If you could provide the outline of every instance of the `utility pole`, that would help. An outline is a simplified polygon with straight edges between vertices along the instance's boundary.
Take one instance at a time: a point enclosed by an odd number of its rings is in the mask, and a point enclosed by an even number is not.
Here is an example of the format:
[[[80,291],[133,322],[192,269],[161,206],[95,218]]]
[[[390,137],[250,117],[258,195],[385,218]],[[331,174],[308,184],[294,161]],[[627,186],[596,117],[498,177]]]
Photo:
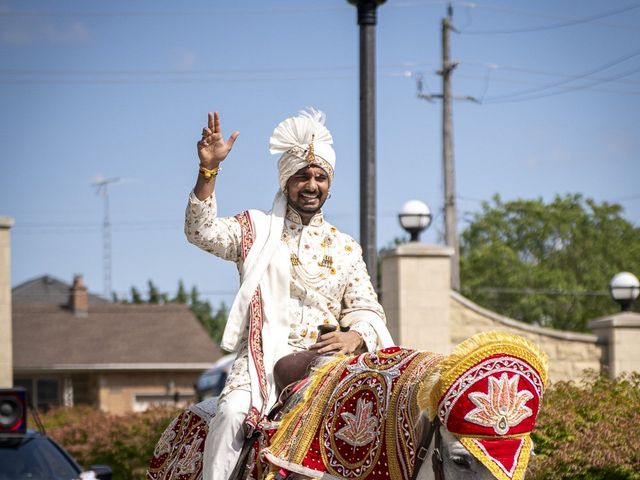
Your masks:
[[[479,103],[473,96],[454,97],[451,92],[451,74],[458,64],[450,60],[449,32],[453,30],[452,19],[453,10],[450,2],[447,8],[447,16],[441,20],[442,64],[441,69],[437,72],[442,78],[442,94],[426,94],[422,92],[423,86],[422,79],[419,75],[417,82],[419,98],[432,102],[436,99],[442,99],[442,158],[444,182],[444,207],[445,241],[447,245],[453,248],[454,253],[451,259],[451,288],[456,291],[460,291],[459,250],[459,246],[457,230],[457,220],[453,142],[452,111],[451,103],[453,99],[471,101]]]
[[[96,187],[96,193],[102,196],[104,200],[103,233],[103,294],[106,299],[110,299],[112,294],[111,281],[111,230],[109,206],[108,185],[119,181],[119,177],[111,178],[99,178],[91,184]]]
[[[360,37],[359,67],[360,89],[360,242],[362,247],[364,260],[374,285],[377,283],[376,207],[376,148],[375,129],[376,123],[375,110],[375,36],[377,20],[377,7],[387,0],[347,0],[357,7],[357,13]]]
[[[451,75],[457,64],[450,62],[449,33],[452,27],[451,23],[452,17],[452,7],[449,2],[447,10],[447,17],[442,19],[441,23],[442,31],[442,70],[441,68],[443,98],[442,103],[442,154],[444,178],[444,184],[445,236],[447,245],[453,247],[454,251],[451,261],[451,288],[456,291],[460,291],[459,256],[459,247],[457,231],[457,216],[455,198],[455,189],[452,118],[451,99]]]

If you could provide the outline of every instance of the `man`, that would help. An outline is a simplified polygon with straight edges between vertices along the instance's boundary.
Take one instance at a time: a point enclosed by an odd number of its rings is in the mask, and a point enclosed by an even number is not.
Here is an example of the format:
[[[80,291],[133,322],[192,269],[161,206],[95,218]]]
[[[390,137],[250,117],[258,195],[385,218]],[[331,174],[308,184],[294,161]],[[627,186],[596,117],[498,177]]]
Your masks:
[[[209,434],[206,440],[203,473],[204,480],[227,480],[235,465],[246,434],[256,426],[276,401],[273,368],[277,360],[290,353],[310,349],[322,354],[347,354],[391,346],[393,342],[385,324],[385,317],[369,278],[358,244],[324,220],[321,208],[329,196],[329,188],[334,177],[335,159],[331,135],[324,125],[324,114],[311,110],[285,120],[276,127],[270,140],[270,152],[281,154],[278,164],[279,187],[270,214],[251,209],[234,217],[218,218],[214,191],[220,164],[228,155],[240,133],[234,131],[226,142],[221,131],[219,115],[209,113],[208,122],[197,145],[200,165],[198,178],[187,208],[185,230],[188,240],[206,251],[237,264],[241,277],[241,285],[230,311],[221,346],[227,350],[239,352],[220,398],[219,408],[209,427]],[[318,325],[349,327],[349,331],[336,331],[317,336]]]

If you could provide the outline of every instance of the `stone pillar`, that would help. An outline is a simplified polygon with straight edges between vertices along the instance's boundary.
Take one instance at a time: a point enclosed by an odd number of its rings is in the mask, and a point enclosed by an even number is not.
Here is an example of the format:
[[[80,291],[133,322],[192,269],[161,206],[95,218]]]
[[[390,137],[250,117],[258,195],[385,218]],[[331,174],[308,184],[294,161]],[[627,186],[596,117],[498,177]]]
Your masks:
[[[10,230],[14,223],[12,218],[0,216],[0,387],[8,388],[13,387],[12,338],[12,317],[11,294],[11,257]]]
[[[622,312],[612,315],[593,320],[588,324],[598,338],[598,342],[603,348],[602,368],[608,372],[609,377],[613,379],[624,372],[640,372],[640,314],[633,312]]]
[[[414,242],[410,242],[382,254],[382,266],[381,291],[382,303],[386,313],[389,329],[395,341],[398,345],[446,354],[451,352],[450,317],[450,285],[452,248]]]

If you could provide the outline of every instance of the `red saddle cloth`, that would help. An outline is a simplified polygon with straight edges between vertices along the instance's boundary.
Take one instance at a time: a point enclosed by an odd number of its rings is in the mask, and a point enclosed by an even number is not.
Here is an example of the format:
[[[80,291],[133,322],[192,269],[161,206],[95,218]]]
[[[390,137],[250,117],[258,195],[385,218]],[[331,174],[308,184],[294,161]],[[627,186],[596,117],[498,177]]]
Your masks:
[[[418,440],[416,429],[420,414],[417,397],[420,383],[435,367],[442,357],[432,353],[392,347],[378,352],[334,360],[322,368],[314,375],[304,400],[283,419],[269,446],[263,450],[263,457],[272,465],[271,472],[283,470],[313,477],[331,477],[345,479],[410,479]]]
[[[411,479],[417,443],[416,427],[420,414],[417,399],[420,381],[426,377],[443,357],[432,353],[392,347],[375,353],[367,353],[354,357],[338,357],[314,372],[304,395],[304,400],[285,415],[274,433],[275,424],[267,422],[261,425],[264,434],[254,444],[249,467],[251,479],[274,479],[276,473],[295,472],[315,478],[324,476],[345,479]],[[167,428],[158,442],[146,476],[147,480],[201,480],[204,443],[212,413],[197,404],[180,414]]]

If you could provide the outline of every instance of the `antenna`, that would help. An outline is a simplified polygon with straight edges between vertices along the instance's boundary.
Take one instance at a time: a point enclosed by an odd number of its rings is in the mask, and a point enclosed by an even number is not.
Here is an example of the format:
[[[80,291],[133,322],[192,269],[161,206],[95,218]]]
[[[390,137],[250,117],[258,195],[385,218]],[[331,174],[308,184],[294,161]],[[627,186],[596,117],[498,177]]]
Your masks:
[[[108,178],[98,177],[92,184],[96,189],[97,194],[102,196],[104,200],[103,235],[103,290],[105,298],[110,299],[111,295],[111,230],[109,206],[108,185],[118,182],[121,178],[117,177]]]

